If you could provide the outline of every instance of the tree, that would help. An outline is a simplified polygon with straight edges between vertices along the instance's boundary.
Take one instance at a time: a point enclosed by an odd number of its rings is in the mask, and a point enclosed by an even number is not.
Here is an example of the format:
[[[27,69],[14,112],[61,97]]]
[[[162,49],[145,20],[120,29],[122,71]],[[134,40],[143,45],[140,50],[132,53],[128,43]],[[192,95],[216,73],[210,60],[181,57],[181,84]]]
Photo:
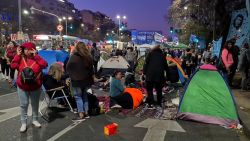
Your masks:
[[[173,0],[173,4],[171,6],[169,10],[169,14],[167,18],[173,27],[182,29],[182,31],[179,35],[180,41],[183,42],[188,43],[189,38],[190,34],[194,34],[209,41],[220,38],[222,36],[226,37],[230,24],[230,15],[233,10],[244,8],[245,0],[191,0],[184,2],[181,0]]]

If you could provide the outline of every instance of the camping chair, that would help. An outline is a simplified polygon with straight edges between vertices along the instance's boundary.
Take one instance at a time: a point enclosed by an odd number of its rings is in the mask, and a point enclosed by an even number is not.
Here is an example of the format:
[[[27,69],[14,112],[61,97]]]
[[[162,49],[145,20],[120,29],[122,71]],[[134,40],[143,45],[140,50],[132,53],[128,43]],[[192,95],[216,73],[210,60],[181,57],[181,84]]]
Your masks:
[[[48,121],[48,118],[45,117],[45,115],[47,111],[45,109],[45,112],[43,113],[41,108],[41,106],[42,108],[45,103],[47,104],[47,108],[51,108],[50,107],[52,100],[65,99],[69,107],[71,112],[74,112],[72,107],[68,99],[68,97],[65,93],[63,89],[64,89],[65,86],[63,86],[56,88],[48,90],[47,91],[43,85],[42,87],[43,91],[45,95],[44,94],[44,98],[39,109],[39,112],[44,119]],[[64,96],[59,97],[55,97],[57,91],[61,91],[63,95]],[[50,99],[47,93],[48,92],[53,92],[52,96]]]

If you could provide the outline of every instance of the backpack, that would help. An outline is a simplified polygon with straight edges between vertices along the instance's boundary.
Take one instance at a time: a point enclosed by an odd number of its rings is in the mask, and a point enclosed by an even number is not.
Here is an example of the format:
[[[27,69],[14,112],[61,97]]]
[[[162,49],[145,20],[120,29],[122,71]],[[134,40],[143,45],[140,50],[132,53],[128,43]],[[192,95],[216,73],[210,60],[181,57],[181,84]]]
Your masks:
[[[36,83],[36,79],[42,74],[40,73],[36,76],[32,68],[36,63],[35,61],[32,65],[28,66],[27,65],[27,64],[24,58],[22,58],[25,65],[25,66],[21,72],[21,79],[22,83],[27,84],[32,84]]]
[[[93,58],[93,60],[97,62],[99,61],[101,55],[99,50],[95,48],[92,49],[93,54],[92,52]]]
[[[100,110],[99,101],[97,97],[93,94],[87,93],[88,100],[89,104],[89,109],[88,114],[91,116],[95,116],[100,114]]]

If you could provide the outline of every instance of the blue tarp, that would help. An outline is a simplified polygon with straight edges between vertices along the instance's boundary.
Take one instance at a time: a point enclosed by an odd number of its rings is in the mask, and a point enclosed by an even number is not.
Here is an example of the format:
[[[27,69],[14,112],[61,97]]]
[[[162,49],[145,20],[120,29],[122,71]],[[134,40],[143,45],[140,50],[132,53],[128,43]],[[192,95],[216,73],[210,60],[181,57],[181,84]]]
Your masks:
[[[68,60],[69,54],[66,52],[62,51],[46,50],[41,50],[39,51],[38,52],[38,53],[46,62],[47,60],[48,66],[45,70],[44,68],[43,73],[46,74],[47,74],[49,69],[51,65],[57,62],[62,62],[63,64],[66,60],[67,58]]]

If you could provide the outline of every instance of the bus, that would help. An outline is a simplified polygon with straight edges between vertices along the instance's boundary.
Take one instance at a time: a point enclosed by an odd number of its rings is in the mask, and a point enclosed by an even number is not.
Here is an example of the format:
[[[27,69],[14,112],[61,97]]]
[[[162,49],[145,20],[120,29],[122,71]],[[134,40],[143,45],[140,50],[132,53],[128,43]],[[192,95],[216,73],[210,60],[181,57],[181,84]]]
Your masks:
[[[33,40],[37,47],[37,50],[41,50],[43,46],[44,47],[48,49],[52,49],[53,47],[64,46],[62,47],[66,48],[72,44],[74,44],[78,42],[85,42],[83,43],[88,44],[90,41],[86,39],[82,39],[78,37],[72,36],[62,35],[64,36],[56,35],[33,35]]]

